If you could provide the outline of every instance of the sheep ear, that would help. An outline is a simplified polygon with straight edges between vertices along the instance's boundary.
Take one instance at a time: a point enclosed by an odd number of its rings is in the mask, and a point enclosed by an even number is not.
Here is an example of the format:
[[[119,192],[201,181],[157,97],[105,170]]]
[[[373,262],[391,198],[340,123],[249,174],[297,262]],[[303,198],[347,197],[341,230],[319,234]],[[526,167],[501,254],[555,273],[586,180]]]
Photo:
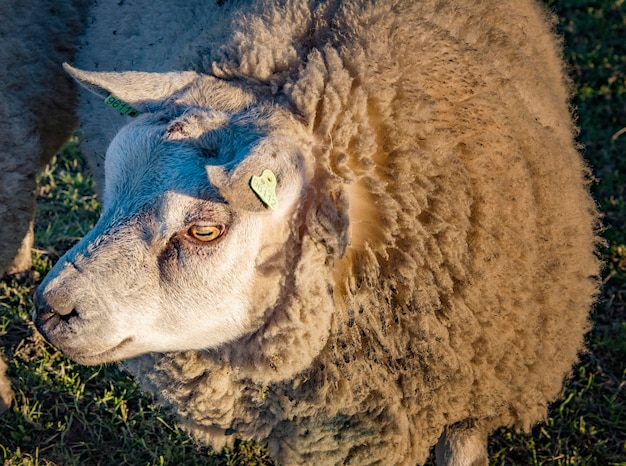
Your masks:
[[[77,82],[90,91],[104,98],[105,102],[123,113],[132,115],[131,111],[142,112],[152,111],[162,106],[163,102],[175,95],[184,91],[201,76],[197,73],[192,71],[181,72],[155,73],[128,71],[124,72],[100,72],[86,71],[75,68],[64,62],[63,67]],[[124,107],[124,103],[128,108]]]

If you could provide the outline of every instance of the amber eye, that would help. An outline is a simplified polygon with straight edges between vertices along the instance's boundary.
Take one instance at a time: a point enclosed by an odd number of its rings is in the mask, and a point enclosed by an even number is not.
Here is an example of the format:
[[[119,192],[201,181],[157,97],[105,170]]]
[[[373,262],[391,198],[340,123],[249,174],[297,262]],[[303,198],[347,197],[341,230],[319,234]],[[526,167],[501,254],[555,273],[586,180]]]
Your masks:
[[[221,235],[223,231],[223,227],[214,225],[205,226],[203,225],[193,225],[188,231],[189,235],[194,238],[200,241],[204,242],[208,242],[212,241],[216,239]]]

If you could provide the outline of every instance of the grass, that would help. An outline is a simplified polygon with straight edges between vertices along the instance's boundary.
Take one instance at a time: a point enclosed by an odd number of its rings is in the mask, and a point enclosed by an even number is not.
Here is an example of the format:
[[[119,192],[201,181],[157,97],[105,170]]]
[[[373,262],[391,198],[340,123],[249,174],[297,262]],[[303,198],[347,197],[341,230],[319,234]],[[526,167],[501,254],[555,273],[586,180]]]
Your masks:
[[[75,365],[41,339],[30,322],[33,290],[60,255],[88,231],[98,218],[98,202],[93,193],[93,186],[74,144],[69,144],[40,175],[39,202],[34,263],[31,273],[20,279],[0,280],[0,352],[7,362],[16,396],[10,410],[0,417],[0,459],[6,465],[207,465],[272,464],[263,449],[249,442],[243,442],[220,454],[198,447],[178,429],[170,416],[156,407],[152,399],[139,391],[134,381],[115,365],[90,367]],[[566,54],[578,90],[574,100],[579,118],[580,142],[598,180],[593,187],[593,193],[605,216],[607,246],[601,252],[606,263],[602,298],[593,313],[594,327],[587,338],[588,348],[564,389],[561,399],[552,406],[548,418],[528,435],[502,430],[490,440],[491,465],[626,465],[626,133],[619,134],[626,125],[626,5],[624,0],[560,0],[547,2],[560,18],[559,29],[564,37]]]

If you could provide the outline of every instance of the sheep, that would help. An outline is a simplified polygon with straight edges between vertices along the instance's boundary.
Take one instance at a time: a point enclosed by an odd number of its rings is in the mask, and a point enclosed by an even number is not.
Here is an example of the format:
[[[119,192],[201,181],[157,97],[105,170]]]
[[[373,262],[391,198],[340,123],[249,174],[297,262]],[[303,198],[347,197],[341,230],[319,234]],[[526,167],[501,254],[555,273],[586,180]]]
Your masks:
[[[123,361],[144,387],[178,415],[181,425],[198,441],[218,449],[240,438],[261,441],[282,464],[423,464],[434,445],[439,465],[487,464],[487,437],[500,426],[526,430],[544,418],[581,350],[598,287],[599,263],[596,252],[599,215],[587,189],[591,177],[574,141],[576,131],[568,105],[570,89],[549,15],[533,0],[513,2],[331,0],[235,1],[223,2],[125,2],[102,2],[94,7],[75,63],[64,67],[85,89],[78,111],[87,154],[103,187],[103,214],[95,227],[56,264],[35,293],[34,323],[45,338],[80,364]]]
[[[50,0],[36,0],[27,2],[0,2],[0,36],[2,43],[0,50],[0,115],[0,244],[0,274],[24,274],[32,264],[31,251],[34,238],[34,223],[36,173],[50,158],[54,152],[69,136],[76,123],[74,108],[76,104],[76,92],[71,80],[63,71],[60,62],[73,59],[78,36],[82,33],[87,5],[86,0],[75,0],[60,3]],[[0,358],[0,413],[7,411],[14,394],[6,373],[6,364]]]
[[[1,2],[0,7],[0,35],[2,42],[0,49],[0,124],[0,212],[2,219],[0,226],[0,273],[20,273],[30,268],[33,233],[35,178],[37,172],[69,136],[76,123],[75,110],[77,97],[74,85],[61,67],[61,62],[73,59],[79,35],[83,32],[88,4],[87,0],[75,0],[61,3],[50,0],[37,0],[30,2]]]

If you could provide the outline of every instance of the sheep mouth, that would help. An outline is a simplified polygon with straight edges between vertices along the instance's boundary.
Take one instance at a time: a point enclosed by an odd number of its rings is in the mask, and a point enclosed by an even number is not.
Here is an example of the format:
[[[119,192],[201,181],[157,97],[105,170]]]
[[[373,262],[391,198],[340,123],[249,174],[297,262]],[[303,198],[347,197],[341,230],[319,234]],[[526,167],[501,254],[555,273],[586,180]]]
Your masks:
[[[95,354],[90,354],[86,352],[78,352],[74,353],[69,351],[66,352],[67,356],[74,360],[77,363],[85,365],[95,365],[116,362],[129,357],[132,357],[132,353],[130,356],[124,353],[125,348],[134,341],[134,337],[128,337],[109,349]]]

